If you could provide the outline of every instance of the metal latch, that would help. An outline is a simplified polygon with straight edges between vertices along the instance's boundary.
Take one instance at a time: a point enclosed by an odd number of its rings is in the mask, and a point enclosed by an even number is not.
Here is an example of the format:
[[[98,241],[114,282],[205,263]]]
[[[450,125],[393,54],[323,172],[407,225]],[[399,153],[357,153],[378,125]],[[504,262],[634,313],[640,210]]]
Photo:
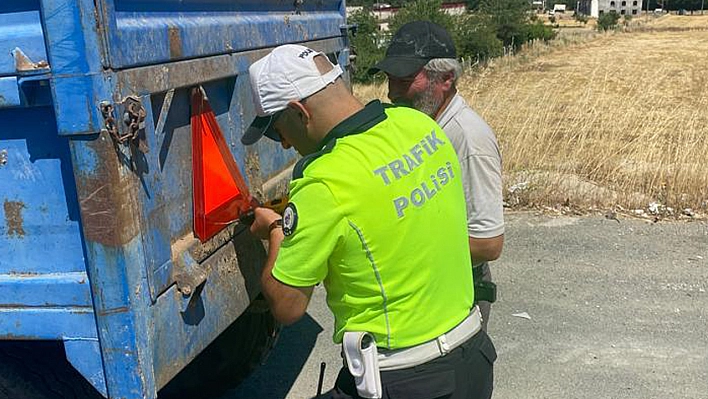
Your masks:
[[[186,312],[196,304],[200,300],[202,289],[203,291],[208,276],[206,271],[194,259],[188,251],[181,253],[181,259],[178,259],[173,270],[173,277],[181,297],[181,311]]]
[[[115,116],[115,108],[110,102],[104,101],[100,103],[100,108],[104,121],[104,131],[110,134],[118,143],[122,144],[138,139],[139,131],[145,127],[144,121],[146,116],[146,111],[139,99],[133,96],[128,96],[121,105],[124,111],[122,117],[122,126],[117,122]]]

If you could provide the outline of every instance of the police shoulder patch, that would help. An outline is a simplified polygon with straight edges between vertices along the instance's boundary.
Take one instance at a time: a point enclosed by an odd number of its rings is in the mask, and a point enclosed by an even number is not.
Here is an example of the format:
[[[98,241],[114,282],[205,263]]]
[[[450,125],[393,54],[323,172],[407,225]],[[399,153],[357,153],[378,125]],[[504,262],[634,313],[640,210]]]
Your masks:
[[[283,232],[285,236],[289,236],[293,234],[297,226],[298,220],[297,209],[293,203],[289,203],[285,209],[283,215]]]

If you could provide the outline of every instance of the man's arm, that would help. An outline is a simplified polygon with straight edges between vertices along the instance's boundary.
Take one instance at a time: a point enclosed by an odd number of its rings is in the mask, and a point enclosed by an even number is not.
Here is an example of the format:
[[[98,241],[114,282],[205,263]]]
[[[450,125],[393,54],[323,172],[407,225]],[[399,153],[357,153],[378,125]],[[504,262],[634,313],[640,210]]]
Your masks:
[[[504,236],[503,234],[496,237],[488,238],[479,238],[469,237],[469,245],[471,257],[474,264],[491,261],[498,259],[502,251],[504,240]]]
[[[255,208],[255,219],[251,227],[251,232],[258,237],[269,241],[268,257],[261,276],[261,283],[262,291],[270,306],[271,311],[278,322],[288,325],[297,321],[304,315],[313,291],[313,286],[305,287],[295,287],[284,284],[273,277],[272,270],[275,264],[280,246],[284,238],[282,228],[269,229],[272,223],[281,217],[271,209],[261,208]]]
[[[460,161],[467,204],[469,246],[473,265],[498,259],[501,255],[504,242],[504,229],[502,183],[501,157],[495,137],[491,129],[479,117],[475,117],[478,127],[474,142],[471,138],[464,142],[470,155],[463,157]]]

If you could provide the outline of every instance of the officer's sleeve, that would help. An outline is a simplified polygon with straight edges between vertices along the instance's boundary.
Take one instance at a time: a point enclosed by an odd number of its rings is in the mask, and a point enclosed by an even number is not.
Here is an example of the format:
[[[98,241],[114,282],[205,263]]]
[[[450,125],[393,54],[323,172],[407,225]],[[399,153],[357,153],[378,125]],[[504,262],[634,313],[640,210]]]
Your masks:
[[[344,237],[346,222],[329,188],[320,181],[304,177],[292,183],[290,202],[283,221],[285,237],[281,245],[272,274],[280,282],[297,287],[313,286],[325,279],[328,269],[328,261],[331,255],[336,249],[340,241]]]

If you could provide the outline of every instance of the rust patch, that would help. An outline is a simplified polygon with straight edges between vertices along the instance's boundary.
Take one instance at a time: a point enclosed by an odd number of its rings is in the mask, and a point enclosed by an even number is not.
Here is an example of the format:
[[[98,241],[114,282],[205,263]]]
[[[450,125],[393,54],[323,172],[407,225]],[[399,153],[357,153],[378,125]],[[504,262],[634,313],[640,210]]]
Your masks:
[[[197,239],[197,243],[189,248],[190,254],[197,263],[201,263],[217,250],[225,245],[239,232],[244,228],[241,224],[236,224],[227,227],[218,233],[209,240],[204,243],[200,243]]]
[[[172,259],[178,259],[182,253],[199,244],[199,241],[194,236],[192,232],[191,232],[178,239],[171,244],[171,249]]]
[[[10,271],[8,275],[13,277],[14,278],[26,278],[37,277],[41,274],[37,272],[19,272],[21,273]]]
[[[137,212],[139,205],[134,196],[138,189],[134,174],[121,175],[122,166],[118,158],[123,154],[117,153],[112,141],[106,133],[102,133],[98,139],[88,142],[77,142],[89,146],[98,160],[92,174],[77,176],[77,183],[83,227],[86,239],[108,246],[120,246],[125,244],[138,234],[139,222]]]
[[[7,228],[7,235],[10,236],[24,237],[25,233],[23,226],[23,221],[22,210],[26,207],[24,203],[20,201],[12,201],[4,200],[4,210]]]
[[[178,27],[174,26],[170,26],[168,29],[169,49],[171,59],[181,58],[182,54],[182,44],[181,40],[180,31]]]
[[[43,60],[36,63],[31,60],[28,56],[26,56],[22,50],[16,47],[11,53],[14,55],[16,71],[21,72],[27,72],[34,71],[42,69],[48,69],[49,65],[47,61]]]
[[[129,310],[129,308],[124,306],[122,307],[114,308],[110,309],[106,309],[101,311],[99,311],[96,313],[100,316],[104,316],[121,313],[127,313]]]
[[[244,161],[245,163],[245,173],[250,185],[249,189],[252,196],[262,201],[264,200],[263,185],[263,180],[260,171],[260,161],[259,154],[251,148],[247,147]]]

